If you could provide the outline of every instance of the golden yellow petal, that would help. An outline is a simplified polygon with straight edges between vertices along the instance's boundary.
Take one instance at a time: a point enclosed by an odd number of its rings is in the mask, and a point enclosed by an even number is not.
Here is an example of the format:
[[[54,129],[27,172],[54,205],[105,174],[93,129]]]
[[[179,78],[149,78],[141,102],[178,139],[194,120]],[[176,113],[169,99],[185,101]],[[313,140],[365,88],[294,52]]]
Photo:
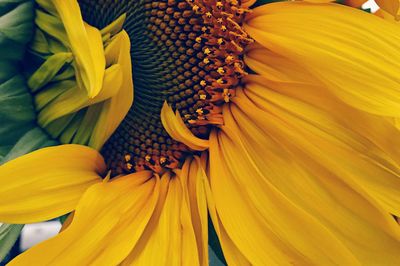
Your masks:
[[[313,83],[319,81],[309,73],[301,66],[287,58],[282,55],[277,54],[269,50],[258,44],[254,44],[249,46],[248,51],[245,57],[245,64],[257,73],[270,80],[275,81],[285,82],[302,83]]]
[[[400,112],[400,78],[398,74],[400,70],[400,27],[363,11],[337,4],[312,4],[301,2],[281,2],[256,7],[253,13],[249,16],[245,26],[246,31],[260,44],[279,55],[289,58],[300,66],[305,68],[320,80],[325,83],[326,87],[345,102],[367,112],[384,116],[397,116]]]
[[[181,169],[175,169],[174,172],[180,179],[182,183],[185,199],[189,207],[191,216],[191,220],[196,238],[198,252],[201,265],[207,266],[209,261],[208,252],[208,218],[206,194],[205,190],[206,182],[206,176],[204,168],[205,166],[199,157],[195,156],[194,158],[187,158]]]
[[[104,174],[106,167],[102,157],[98,152],[85,146],[75,145],[62,145],[60,146],[45,148],[33,152],[6,163],[0,166],[0,181],[2,184],[0,188],[0,221],[8,223],[29,223],[42,221],[57,217],[72,211],[76,206],[83,193],[92,185],[102,181],[99,175]]]
[[[347,113],[340,113],[343,104],[337,104],[337,114],[332,115],[312,101],[325,94],[321,91],[315,98],[307,84],[284,83],[281,87],[265,79],[251,83],[251,76],[244,90],[239,90],[231,105],[223,110],[225,125],[220,133],[214,133],[210,138],[211,185],[217,213],[224,228],[239,250],[251,263],[256,264],[256,260],[264,259],[261,264],[271,257],[277,258],[277,264],[281,265],[287,262],[313,264],[375,265],[380,264],[392,265],[396,263],[400,246],[400,229],[388,210],[400,209],[394,187],[398,187],[397,164],[388,154],[383,140],[371,133],[367,138],[368,132],[360,133],[361,125],[373,132],[389,133],[390,124],[383,118],[375,117],[375,121],[381,120],[377,129],[373,129],[374,124],[366,118],[372,115],[356,115],[358,111],[349,112],[348,123],[352,118],[356,126],[347,129],[339,118]],[[294,221],[310,234],[289,233]],[[257,241],[264,242],[263,247],[269,242],[267,250],[276,253],[270,254],[257,248]],[[330,249],[330,254],[320,252],[313,254],[319,248]],[[324,240],[310,241],[311,235]],[[237,224],[231,221],[241,221],[247,225]],[[321,102],[333,104],[335,100]],[[295,90],[293,97],[286,96]],[[284,218],[285,214],[291,213],[290,217]],[[275,225],[276,220],[280,221],[280,225]]]
[[[53,0],[53,3],[64,25],[69,41],[70,48],[75,57],[76,65],[75,67],[77,76],[78,83],[82,84],[87,91],[88,97],[91,98],[95,97],[100,91],[102,87],[103,78],[105,66],[105,62],[103,46],[101,35],[99,30],[83,22],[81,13],[78,2],[75,0]]]
[[[152,172],[144,171],[125,176],[119,177],[109,182],[105,181],[90,188],[84,195],[77,206],[72,222],[65,230],[55,237],[36,246],[23,253],[12,261],[9,265],[29,265],[33,262],[37,262],[41,265],[117,265],[123,261],[141,237],[157,203],[160,190],[160,183],[158,178],[152,178]]]
[[[198,252],[196,246],[196,238],[191,222],[189,206],[185,199],[183,183],[179,176],[171,177],[168,172],[161,177],[161,190],[158,203],[153,215],[148,224],[141,238],[131,253],[122,265],[199,265],[199,261]]]
[[[400,152],[397,146],[400,139],[400,133],[389,119],[369,114],[350,107],[344,104],[333,95],[328,94],[321,87],[310,84],[293,84],[272,82],[256,76],[249,76],[246,92],[247,97],[251,97],[251,100],[263,110],[269,113],[281,111],[276,115],[287,120],[301,128],[298,135],[286,136],[287,140],[299,146],[303,151],[312,149],[316,159],[322,157],[316,149],[309,145],[303,147],[304,139],[314,139],[316,143],[320,142],[321,146],[328,141],[327,150],[332,149],[341,154],[334,160],[332,154],[327,154],[328,161],[322,160],[326,165],[330,159],[329,168],[347,180],[353,179],[367,188],[367,192],[378,201],[386,211],[396,215],[400,215],[400,196],[396,192],[400,187]],[[277,124],[275,129],[282,128],[281,124]],[[297,120],[288,114],[296,114]],[[351,174],[358,171],[357,175]],[[302,138],[300,134],[306,134]],[[291,133],[288,128],[287,133]],[[266,107],[267,103],[271,103]]]
[[[106,56],[107,64],[117,64],[120,66],[122,73],[122,82],[121,87],[116,95],[104,103],[100,116],[90,140],[89,145],[97,149],[100,149],[108,138],[109,138],[119,125],[129,110],[133,102],[133,90],[132,72],[130,56],[130,42],[129,37],[125,31],[122,31],[116,35],[106,49]],[[111,83],[109,88],[112,88]]]
[[[165,101],[161,111],[161,120],[165,129],[170,136],[174,139],[182,143],[183,143],[189,147],[194,150],[201,151],[208,149],[209,144],[208,140],[201,139],[195,136],[187,127],[184,123],[178,111],[174,114],[172,109]]]
[[[322,224],[315,218],[292,202],[268,180],[268,175],[279,175],[283,180],[287,177],[281,173],[284,169],[276,169],[270,168],[270,172],[264,173],[254,165],[252,156],[263,156],[267,154],[247,154],[246,150],[240,147],[240,139],[222,132],[218,133],[214,132],[210,138],[210,182],[217,213],[227,233],[236,246],[252,265],[281,265],[302,264],[306,265],[315,264],[334,265],[335,263],[346,265],[358,265],[357,261],[347,248]],[[268,158],[271,166],[276,162],[273,158]],[[285,164],[287,172],[291,164]],[[265,146],[259,148],[269,149]]]

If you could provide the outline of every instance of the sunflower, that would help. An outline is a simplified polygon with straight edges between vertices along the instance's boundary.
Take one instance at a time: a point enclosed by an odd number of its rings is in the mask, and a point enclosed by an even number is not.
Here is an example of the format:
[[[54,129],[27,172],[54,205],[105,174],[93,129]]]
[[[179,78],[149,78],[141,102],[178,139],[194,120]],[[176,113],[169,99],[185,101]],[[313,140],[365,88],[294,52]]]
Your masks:
[[[68,214],[60,234],[31,248],[11,261],[13,265],[208,265],[209,232],[215,230],[224,258],[229,265],[398,265],[400,246],[400,230],[396,219],[400,216],[400,119],[400,26],[396,23],[398,1],[383,1],[384,18],[351,7],[323,1],[265,3],[252,1],[225,0],[111,1],[37,0],[34,6],[30,0],[0,2],[1,46],[9,48],[19,44],[19,53],[1,52],[2,78],[0,100],[14,102],[24,116],[18,116],[12,109],[0,110],[5,117],[0,128],[2,153],[14,151],[14,155],[4,155],[7,162],[0,166],[0,222],[20,224],[42,221]],[[24,77],[16,67],[22,62]],[[29,132],[29,125],[37,127]]]

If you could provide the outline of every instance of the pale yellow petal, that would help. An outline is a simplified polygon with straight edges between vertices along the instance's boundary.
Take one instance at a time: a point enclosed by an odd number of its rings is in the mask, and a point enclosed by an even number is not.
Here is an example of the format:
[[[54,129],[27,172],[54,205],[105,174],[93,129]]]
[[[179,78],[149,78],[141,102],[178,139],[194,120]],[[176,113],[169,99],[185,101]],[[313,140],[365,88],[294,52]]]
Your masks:
[[[275,53],[288,58],[306,69],[320,80],[326,84],[327,88],[347,103],[366,112],[387,116],[397,116],[400,111],[400,78],[398,74],[400,69],[400,27],[363,11],[337,4],[312,4],[301,2],[281,2],[256,7],[253,13],[249,16],[245,26],[246,31],[259,43]]]
[[[160,183],[158,178],[153,178],[151,172],[145,171],[119,177],[113,180],[92,186],[84,195],[77,206],[72,222],[65,230],[55,237],[31,248],[13,260],[9,265],[30,265],[34,262],[43,265],[116,265],[123,261],[138,241],[152,214],[157,203],[160,190]]]
[[[98,152],[85,146],[73,145],[63,145],[54,147],[44,148],[33,152],[6,163],[0,166],[0,181],[2,184],[0,187],[0,221],[8,223],[28,223],[42,221],[60,216],[74,210],[80,198],[87,188],[101,181],[100,175],[105,174],[106,167],[102,157]]]

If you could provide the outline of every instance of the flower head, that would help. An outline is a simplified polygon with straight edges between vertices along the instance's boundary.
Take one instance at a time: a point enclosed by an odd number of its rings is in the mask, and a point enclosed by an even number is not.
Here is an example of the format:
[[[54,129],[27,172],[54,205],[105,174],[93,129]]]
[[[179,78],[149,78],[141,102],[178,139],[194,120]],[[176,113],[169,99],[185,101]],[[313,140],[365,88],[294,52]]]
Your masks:
[[[399,180],[400,166],[398,115],[400,107],[399,77],[399,25],[353,8],[331,3],[281,2],[252,7],[255,1],[174,0],[162,2],[142,1],[56,1],[38,0],[35,35],[29,51],[43,61],[31,71],[28,83],[35,101],[39,126],[65,145],[39,149],[0,166],[1,195],[0,222],[23,223],[44,220],[71,212],[59,235],[32,248],[12,261],[10,265],[25,265],[34,260],[41,264],[83,265],[87,264],[112,265],[208,265],[208,228],[213,225],[228,264],[281,265],[291,264],[396,265],[400,248],[400,230],[395,218],[400,216]],[[132,105],[133,89],[132,79],[135,83],[134,101]]]

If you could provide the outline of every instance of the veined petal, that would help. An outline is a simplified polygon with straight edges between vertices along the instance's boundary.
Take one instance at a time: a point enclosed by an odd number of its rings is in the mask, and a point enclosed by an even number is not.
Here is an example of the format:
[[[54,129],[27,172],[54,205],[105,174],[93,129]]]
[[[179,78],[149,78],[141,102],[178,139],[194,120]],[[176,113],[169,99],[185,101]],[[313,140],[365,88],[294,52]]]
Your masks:
[[[0,180],[2,184],[0,188],[0,221],[10,223],[28,223],[46,220],[57,217],[74,210],[78,201],[87,188],[101,181],[100,175],[106,170],[105,164],[100,154],[96,151],[85,146],[73,145],[64,145],[60,146],[50,147],[38,150],[10,161],[0,166]]]
[[[208,252],[208,224],[207,203],[205,187],[207,182],[204,168],[205,166],[205,158],[202,163],[202,160],[196,156],[193,158],[188,158],[181,169],[175,169],[174,171],[176,175],[178,175],[182,183],[185,199],[189,208],[191,216],[191,220],[196,238],[198,252],[201,265],[207,266],[209,261]]]
[[[185,197],[183,183],[179,176],[173,177],[172,178],[168,172],[161,177],[161,191],[158,203],[153,215],[146,228],[141,238],[129,256],[122,265],[199,265],[199,260],[198,251],[196,247],[196,239],[191,220],[189,207]]]
[[[395,215],[400,215],[400,197],[396,191],[400,188],[400,155],[396,144],[400,139],[400,133],[389,119],[383,118],[354,109],[342,103],[332,95],[327,94],[320,87],[309,84],[295,85],[274,83],[255,76],[249,76],[246,96],[264,112],[274,113],[284,121],[289,121],[294,126],[302,128],[297,134],[287,135],[282,142],[287,143],[293,143],[305,151],[310,152],[331,170],[346,180],[354,180],[365,187],[370,195],[381,204],[386,211]],[[324,156],[318,155],[320,151],[308,143],[305,139],[314,141],[322,146],[328,142],[330,146],[324,146],[327,151],[333,151],[322,160]],[[276,131],[279,127],[283,130],[282,125],[276,124]],[[308,128],[304,133],[299,132]],[[286,135],[291,131],[287,129]],[[336,159],[332,159],[336,156],[340,156]]]
[[[195,136],[187,127],[184,123],[178,111],[174,114],[172,109],[165,101],[163,107],[161,111],[161,120],[165,129],[171,137],[180,142],[181,142],[189,147],[194,150],[200,151],[204,150],[208,148],[209,144],[208,140],[201,139]]]
[[[30,249],[13,260],[9,265],[26,265],[35,262],[45,265],[52,265],[56,264],[65,265],[117,265],[122,262],[132,249],[142,234],[155,208],[160,193],[160,183],[158,178],[152,178],[152,173],[148,171],[143,171],[92,186],[84,195],[77,206],[72,222],[65,230],[55,237]]]
[[[219,239],[220,245],[221,245],[225,260],[227,261],[228,265],[251,265],[249,261],[242,252],[235,244],[229,236],[225,229],[217,212],[216,208],[216,204],[212,194],[209,180],[205,178],[204,183],[204,189],[207,201],[207,205],[210,217],[213,223],[214,228]]]
[[[246,65],[259,74],[270,80],[283,82],[306,83],[311,83],[311,81],[318,81],[301,66],[287,58],[282,55],[277,54],[269,50],[258,44],[254,44],[249,47],[245,57],[245,61]]]
[[[313,95],[297,85],[295,95],[303,95],[309,102],[283,96],[294,90],[294,86],[286,88],[269,86],[268,81],[263,79],[257,85],[248,81],[244,90],[239,90],[233,104],[225,108],[224,115],[225,125],[216,137],[217,143],[210,145],[211,159],[211,188],[215,199],[217,212],[229,235],[243,254],[251,261],[265,256],[258,250],[243,241],[241,237],[258,234],[247,232],[242,236],[231,221],[239,220],[233,210],[230,214],[225,209],[222,196],[217,192],[218,183],[224,174],[231,177],[238,190],[232,193],[240,196],[242,202],[247,205],[247,212],[254,209],[260,216],[257,220],[266,222],[280,241],[273,244],[276,251],[294,250],[294,254],[284,252],[283,262],[291,258],[299,264],[304,259],[320,264],[338,263],[341,259],[356,261],[344,263],[370,265],[382,263],[388,265],[395,264],[400,247],[400,230],[389,211],[399,209],[396,189],[391,191],[392,186],[398,186],[396,170],[397,165],[385,152],[371,143],[383,143],[372,133],[369,137],[372,142],[364,142],[364,138],[368,133],[356,133],[359,125],[364,123],[364,130],[375,125],[368,123],[365,116],[354,116],[358,111],[348,113],[353,121],[362,118],[357,127],[346,129],[337,117],[346,113],[335,114],[331,118],[329,113],[312,105]],[[310,242],[309,237],[301,234],[284,235],[268,220],[275,219],[285,222],[279,226],[290,226],[278,213],[265,215],[265,197],[261,194],[273,195],[270,189],[278,191],[280,196],[274,200],[275,205],[289,201],[295,208],[280,208],[287,211],[301,210],[308,214],[300,220],[309,226],[315,221],[317,225],[311,229],[316,235],[325,234],[323,228],[328,231],[326,242],[317,241],[318,245],[332,246],[337,248],[328,255],[321,253],[316,257],[302,242]],[[222,186],[226,197],[229,181],[228,177]],[[232,207],[240,206],[231,200],[227,199]],[[368,152],[359,150],[363,145],[367,145]],[[298,216],[291,214],[292,219],[299,223]],[[262,223],[257,227],[247,225],[250,228],[262,228]],[[313,218],[310,220],[302,220],[309,215]],[[385,134],[380,125],[377,130]],[[295,257],[296,254],[303,254],[300,259]],[[370,182],[378,182],[373,185],[366,185]],[[342,109],[339,103],[337,112]],[[253,255],[256,250],[260,255]],[[337,257],[330,257],[337,252]],[[248,213],[239,217],[247,217]],[[258,187],[262,187],[258,193]]]
[[[223,226],[235,245],[250,263],[254,265],[289,265],[294,263],[301,264],[321,264],[328,265],[336,263],[347,265],[358,265],[357,261],[345,246],[337,240],[333,233],[328,230],[313,217],[298,207],[268,181],[268,175],[277,174],[275,169],[273,173],[261,173],[254,165],[251,158],[241,146],[237,138],[231,138],[223,132],[213,132],[210,137],[210,182],[217,213]]]
[[[246,31],[259,43],[275,53],[289,58],[294,62],[305,68],[319,79],[326,84],[327,88],[347,103],[364,111],[385,116],[398,116],[400,109],[400,79],[398,75],[400,68],[400,27],[370,14],[356,9],[334,4],[310,4],[302,2],[281,2],[262,6],[254,9],[253,13],[249,16],[245,26]]]

